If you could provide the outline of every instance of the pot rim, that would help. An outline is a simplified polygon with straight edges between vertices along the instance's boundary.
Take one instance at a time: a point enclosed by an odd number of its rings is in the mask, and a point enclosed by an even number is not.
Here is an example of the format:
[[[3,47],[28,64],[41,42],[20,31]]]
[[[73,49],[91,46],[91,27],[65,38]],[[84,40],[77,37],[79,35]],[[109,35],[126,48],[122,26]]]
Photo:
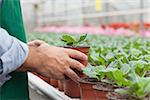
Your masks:
[[[113,100],[119,99],[117,98],[112,99],[112,97],[116,96],[116,97],[121,96],[126,96],[131,98],[129,99],[138,100],[140,99],[136,97],[128,94],[121,94],[114,91],[113,92],[109,92],[107,96],[109,98]],[[117,95],[118,95],[119,96],[117,96]]]
[[[60,46],[58,47],[69,48],[85,48],[89,49],[91,47],[89,46]]]
[[[91,78],[86,77],[78,79],[78,82],[82,84],[91,84],[96,85],[98,81],[92,82],[84,80],[85,79],[93,79],[95,78]]]
[[[96,84],[97,85],[93,85],[92,88],[95,90],[99,91],[112,92],[114,91],[114,89],[110,89],[106,87],[107,88],[103,89],[97,88],[99,87],[97,86],[101,84]]]

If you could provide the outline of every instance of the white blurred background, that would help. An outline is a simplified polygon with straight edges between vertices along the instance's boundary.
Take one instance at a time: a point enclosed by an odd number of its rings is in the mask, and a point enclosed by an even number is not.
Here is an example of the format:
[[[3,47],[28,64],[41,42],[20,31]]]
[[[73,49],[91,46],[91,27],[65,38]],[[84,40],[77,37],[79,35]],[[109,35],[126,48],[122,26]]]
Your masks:
[[[140,23],[142,29],[143,24],[146,22],[150,22],[150,0],[21,0],[23,10],[24,20],[27,30],[30,31],[37,27],[54,26],[100,26],[105,24],[116,23]]]

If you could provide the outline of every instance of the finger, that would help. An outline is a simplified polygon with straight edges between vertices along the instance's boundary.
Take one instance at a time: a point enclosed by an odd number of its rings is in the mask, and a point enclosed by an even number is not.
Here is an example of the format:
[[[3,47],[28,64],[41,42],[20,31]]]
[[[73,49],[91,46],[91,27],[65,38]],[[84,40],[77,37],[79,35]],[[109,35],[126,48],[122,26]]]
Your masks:
[[[35,41],[28,42],[28,45],[34,46],[38,46],[46,42],[42,41],[43,40],[33,40]]]
[[[38,46],[46,42],[42,41],[43,40],[36,40],[34,41],[35,45],[39,45]]]
[[[76,69],[81,72],[82,72],[82,70],[85,66],[78,61],[73,59],[70,59],[69,62],[70,67],[74,69]]]
[[[84,53],[83,53],[76,50],[71,49],[67,49],[67,52],[71,58],[74,58],[80,60],[84,60],[82,61],[87,60],[88,60],[87,54],[86,56]]]
[[[30,45],[34,45],[34,43],[35,42],[31,41],[26,44]]]
[[[81,79],[79,77],[72,69],[68,68],[65,72],[65,75],[77,83],[79,82],[76,80]]]

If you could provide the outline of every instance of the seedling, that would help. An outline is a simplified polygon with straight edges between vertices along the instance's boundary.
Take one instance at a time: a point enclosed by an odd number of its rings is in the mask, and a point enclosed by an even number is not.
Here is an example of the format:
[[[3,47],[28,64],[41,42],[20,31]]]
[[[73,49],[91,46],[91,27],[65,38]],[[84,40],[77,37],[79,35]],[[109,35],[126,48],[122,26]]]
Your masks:
[[[87,34],[83,35],[82,35],[78,38],[72,37],[74,36],[67,35],[63,35],[61,39],[66,45],[71,46],[77,46],[82,44],[85,40],[87,36]]]

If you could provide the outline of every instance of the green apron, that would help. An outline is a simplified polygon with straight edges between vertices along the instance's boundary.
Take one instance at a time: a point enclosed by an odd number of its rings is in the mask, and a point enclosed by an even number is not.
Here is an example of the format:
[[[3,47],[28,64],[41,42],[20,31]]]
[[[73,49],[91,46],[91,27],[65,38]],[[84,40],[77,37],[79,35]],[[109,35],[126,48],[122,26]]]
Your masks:
[[[3,0],[2,5],[0,7],[0,26],[9,32],[9,34],[19,39],[24,42],[26,42],[26,39],[24,27],[22,17],[20,2],[20,0]],[[0,88],[0,100],[29,100],[28,85],[27,77],[27,73],[24,73],[15,72],[11,73],[12,78],[8,81],[1,87]]]

